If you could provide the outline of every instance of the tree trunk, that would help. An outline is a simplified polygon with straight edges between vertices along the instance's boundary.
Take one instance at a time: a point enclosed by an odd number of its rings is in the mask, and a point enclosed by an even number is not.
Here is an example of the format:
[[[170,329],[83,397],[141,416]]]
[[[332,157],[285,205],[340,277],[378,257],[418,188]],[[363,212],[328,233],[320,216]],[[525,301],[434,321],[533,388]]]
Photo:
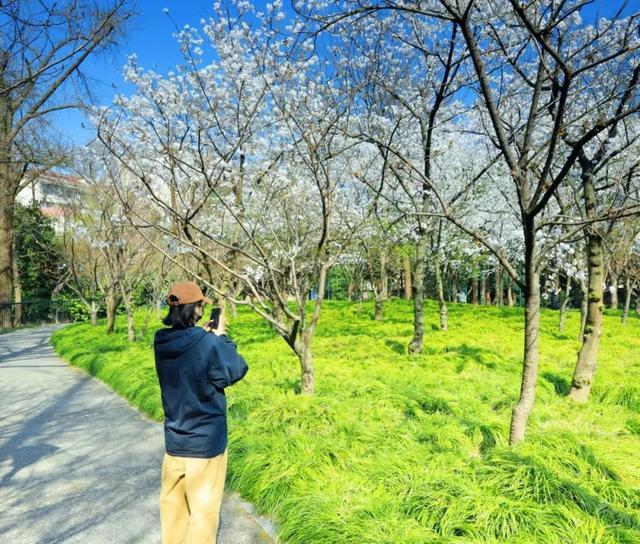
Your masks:
[[[386,263],[386,253],[381,250],[379,258],[379,273],[378,284],[375,290],[375,305],[374,320],[382,320],[383,314],[383,303],[388,297]]]
[[[348,301],[352,303],[353,299],[355,289],[355,285],[352,279],[349,280],[348,289]]]
[[[472,281],[472,304],[477,305],[479,302],[478,292],[479,290],[479,285],[478,278],[474,277]]]
[[[480,298],[480,304],[485,305],[486,303],[486,276],[484,272],[481,274],[480,285],[480,290],[479,294]]]
[[[121,290],[122,299],[124,303],[127,317],[128,342],[134,342],[136,338],[135,329],[134,309],[131,298],[131,293],[126,291],[123,286]]]
[[[376,293],[375,303],[374,320],[378,321],[382,320],[383,314],[383,301],[381,295],[378,293]]]
[[[560,306],[559,319],[559,324],[558,326],[560,334],[564,332],[566,320],[566,310],[569,300],[571,285],[571,276],[567,274],[564,296]]]
[[[535,232],[532,219],[525,230],[525,313],[524,342],[524,358],[520,396],[518,402],[513,409],[510,429],[509,444],[512,445],[524,441],[527,421],[535,403],[538,365],[538,351],[540,308],[540,282],[539,273],[533,261],[535,254]]]
[[[583,336],[586,324],[587,317],[588,303],[588,294],[586,285],[583,280],[580,282],[581,294],[581,299],[580,314],[581,318],[578,338],[581,342]]]
[[[625,280],[625,298],[623,314],[621,320],[622,324],[626,324],[630,308],[631,302],[632,288],[631,283],[628,277]]]
[[[452,277],[452,290],[451,294],[450,301],[454,303],[458,301],[457,297],[459,289],[457,276]]]
[[[496,272],[496,298],[495,296],[496,305],[501,306],[504,304],[504,300],[503,277],[504,271],[501,265],[497,265]]]
[[[596,226],[592,225],[586,232],[587,251],[587,273],[588,288],[586,319],[582,339],[582,345],[580,350],[569,393],[569,397],[575,401],[584,402],[588,399],[596,370],[597,356],[602,328],[603,300],[603,286],[605,270],[605,256],[603,239]],[[596,198],[593,175],[590,171],[582,175],[585,205],[587,218],[594,217],[596,204]]]
[[[308,334],[308,331],[304,331],[300,338],[294,343],[294,350],[299,359],[301,371],[301,394],[310,396],[314,394],[315,390],[315,382],[313,362],[313,357],[311,349],[311,339]]]
[[[13,327],[12,305],[14,293],[13,278],[13,239],[14,235],[13,222],[14,209],[13,206],[13,195],[8,191],[4,190],[5,180],[0,180],[3,188],[0,198],[0,304],[6,304],[2,309],[0,317],[0,327],[7,329]]]
[[[447,305],[444,296],[444,292],[441,269],[440,252],[438,249],[435,256],[435,266],[436,288],[439,306],[440,330],[442,331],[446,331],[448,327],[448,318]]]
[[[97,302],[95,301],[91,301],[89,309],[90,313],[90,322],[92,326],[97,326],[98,316],[98,312],[99,308]]]
[[[513,307],[515,305],[515,301],[513,293],[513,281],[509,275],[508,281],[507,292],[507,303],[509,307]]]
[[[416,254],[414,278],[414,293],[413,297],[414,305],[414,335],[408,347],[409,354],[419,354],[422,352],[424,333],[424,290],[427,240],[427,236],[423,234],[418,242],[416,246]]]
[[[610,277],[610,289],[609,287],[610,295],[610,308],[616,310],[617,310],[619,305],[618,288],[618,279],[617,275],[611,274]]]
[[[20,277],[17,258],[16,259],[15,238],[12,242],[12,253],[13,251],[12,259],[14,286],[14,301],[15,305],[14,320],[14,327],[18,327],[22,321],[23,310],[22,303],[22,293]]]
[[[106,304],[107,320],[107,334],[111,334],[115,331],[116,313],[117,309],[119,305],[120,301],[116,295],[112,293],[106,295],[105,300]]]
[[[388,286],[387,263],[387,256],[385,252],[381,250],[380,259],[380,287],[382,300],[388,300]]]
[[[403,263],[403,270],[404,298],[408,300],[412,298],[413,295],[412,278],[411,261],[410,256],[405,254],[402,259]]]
[[[588,399],[596,368],[597,356],[602,328],[603,294],[602,288],[604,277],[604,249],[602,239],[597,234],[589,233],[587,237],[588,263],[588,296],[584,298],[587,306],[582,337],[582,343],[572,381],[569,397],[577,401],[584,402]]]
[[[325,263],[321,266],[318,285],[318,292],[312,316],[308,323],[307,328],[301,331],[293,343],[293,349],[299,359],[301,371],[301,394],[310,396],[315,393],[315,376],[313,364],[313,358],[311,346],[313,335],[318,322],[321,308],[325,295],[326,280],[329,270],[329,266]],[[305,321],[305,307],[299,309],[303,324]]]

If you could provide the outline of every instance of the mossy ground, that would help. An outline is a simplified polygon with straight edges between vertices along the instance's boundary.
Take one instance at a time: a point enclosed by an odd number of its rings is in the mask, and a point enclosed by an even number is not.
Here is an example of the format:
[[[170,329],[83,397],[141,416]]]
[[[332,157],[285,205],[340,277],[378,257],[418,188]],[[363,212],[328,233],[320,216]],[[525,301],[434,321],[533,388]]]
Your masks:
[[[314,397],[299,396],[299,364],[285,343],[254,315],[244,310],[229,327],[251,369],[246,379],[227,391],[230,433],[229,484],[277,521],[282,540],[299,544],[419,544],[435,542],[484,543],[640,543],[640,320],[634,317],[623,327],[617,314],[606,315],[595,385],[590,403],[580,406],[565,398],[576,358],[579,314],[570,311],[565,334],[557,333],[557,312],[543,310],[538,395],[524,444],[512,449],[506,443],[511,410],[520,388],[523,316],[520,309],[450,305],[449,332],[438,332],[436,304],[428,302],[424,354],[416,357],[405,354],[412,332],[412,307],[409,301],[395,300],[386,304],[383,322],[372,321],[372,303],[329,302],[324,309],[314,345],[317,391]],[[60,354],[106,382],[157,421],[162,419],[162,411],[151,347],[153,331],[134,344],[127,343],[124,320],[116,334],[105,336],[103,327],[75,324],[55,333],[52,343]]]

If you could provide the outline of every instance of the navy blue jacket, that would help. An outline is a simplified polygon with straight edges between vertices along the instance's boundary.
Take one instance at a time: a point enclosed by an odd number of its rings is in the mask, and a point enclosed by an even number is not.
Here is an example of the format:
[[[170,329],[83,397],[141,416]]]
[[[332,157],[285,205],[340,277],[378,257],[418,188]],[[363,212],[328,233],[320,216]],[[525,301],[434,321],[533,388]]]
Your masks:
[[[227,337],[205,332],[201,327],[192,326],[185,329],[173,328],[160,329],[155,334],[154,347],[156,370],[160,384],[164,414],[165,447],[168,455],[202,458],[214,457],[224,452],[227,446],[227,422],[225,388],[235,383],[244,377],[248,370],[247,364],[237,352],[235,344]]]

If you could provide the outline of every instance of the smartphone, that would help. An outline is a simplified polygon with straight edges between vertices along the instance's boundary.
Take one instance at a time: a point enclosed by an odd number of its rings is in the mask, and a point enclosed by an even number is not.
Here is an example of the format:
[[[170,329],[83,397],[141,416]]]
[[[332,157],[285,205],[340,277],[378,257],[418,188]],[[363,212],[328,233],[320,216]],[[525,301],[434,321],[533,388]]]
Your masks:
[[[214,307],[211,312],[210,320],[210,324],[211,328],[216,329],[218,328],[220,319],[221,312],[221,308],[216,308]]]

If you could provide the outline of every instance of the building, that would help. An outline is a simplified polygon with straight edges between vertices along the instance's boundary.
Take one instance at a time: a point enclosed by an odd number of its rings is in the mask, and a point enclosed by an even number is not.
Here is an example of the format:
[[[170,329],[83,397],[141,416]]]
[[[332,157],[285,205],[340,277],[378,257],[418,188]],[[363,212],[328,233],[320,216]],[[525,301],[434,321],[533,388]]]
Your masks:
[[[79,177],[51,172],[41,174],[28,183],[18,194],[17,201],[25,206],[36,202],[43,214],[53,219],[56,229],[62,229],[65,218],[70,217],[75,207],[82,202],[84,196],[87,192],[89,187],[86,181]]]

